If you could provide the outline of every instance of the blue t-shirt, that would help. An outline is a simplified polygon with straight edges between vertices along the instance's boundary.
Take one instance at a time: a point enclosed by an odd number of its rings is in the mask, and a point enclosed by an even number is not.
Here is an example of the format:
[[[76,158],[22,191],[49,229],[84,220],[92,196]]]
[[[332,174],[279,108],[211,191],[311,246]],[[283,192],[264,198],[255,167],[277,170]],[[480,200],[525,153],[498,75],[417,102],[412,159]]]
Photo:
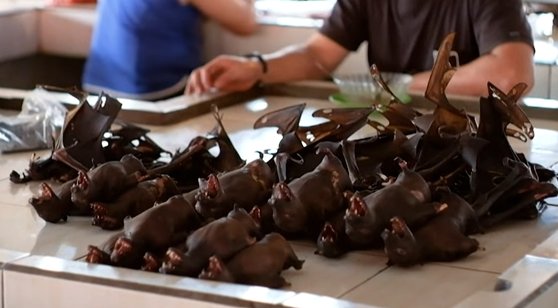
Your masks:
[[[93,34],[91,49],[85,67],[83,79],[84,89],[94,92],[104,91],[118,97],[152,100],[175,93],[184,87],[188,74],[202,63],[201,13],[192,5],[182,5],[176,0],[102,0],[98,6],[99,18]]]

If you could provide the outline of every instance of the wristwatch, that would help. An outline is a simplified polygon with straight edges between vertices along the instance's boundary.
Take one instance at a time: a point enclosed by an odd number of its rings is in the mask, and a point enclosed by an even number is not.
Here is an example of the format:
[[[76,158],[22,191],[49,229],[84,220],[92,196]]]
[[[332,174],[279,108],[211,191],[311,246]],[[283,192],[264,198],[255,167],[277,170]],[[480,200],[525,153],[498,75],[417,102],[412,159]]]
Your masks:
[[[254,52],[244,55],[244,57],[249,58],[253,58],[257,59],[260,64],[261,65],[263,74],[267,73],[268,69],[268,66],[266,61],[263,57],[259,52]]]

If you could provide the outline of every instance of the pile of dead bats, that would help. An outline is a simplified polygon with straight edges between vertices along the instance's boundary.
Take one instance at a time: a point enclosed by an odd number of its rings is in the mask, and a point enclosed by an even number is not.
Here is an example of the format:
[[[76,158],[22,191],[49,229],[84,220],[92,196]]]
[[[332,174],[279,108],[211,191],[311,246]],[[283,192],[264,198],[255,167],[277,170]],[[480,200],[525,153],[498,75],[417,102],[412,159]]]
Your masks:
[[[423,114],[400,102],[395,96],[389,105],[369,108],[345,108],[316,110],[313,115],[327,120],[311,127],[298,125],[305,106],[301,104],[268,113],[256,121],[253,128],[275,126],[283,136],[271,160],[243,161],[227,136],[219,112],[215,109],[216,128],[205,137],[193,138],[185,149],[171,155],[149,139],[146,132],[136,127],[124,126],[118,130],[109,130],[119,107],[109,97],[93,108],[80,105],[69,118],[50,159],[33,161],[26,175],[12,174],[13,182],[54,178],[65,182],[54,189],[45,182],[39,195],[29,201],[43,219],[53,223],[66,219],[68,215],[90,215],[94,225],[111,230],[123,229],[100,247],[90,246],[85,261],[171,274],[280,288],[289,284],[281,276],[282,271],[291,267],[299,270],[304,262],[298,259],[286,239],[305,239],[316,242],[316,253],[335,259],[352,250],[384,248],[390,264],[408,266],[433,261],[451,261],[465,257],[479,249],[478,241],[470,237],[508,219],[535,219],[542,213],[542,200],[558,195],[558,190],[550,181],[556,176],[554,172],[528,160],[509,145],[509,136],[525,140],[534,138],[533,127],[517,102],[526,87],[520,83],[506,93],[488,83],[489,96],[480,98],[480,115],[478,119],[451,105],[444,92],[453,72],[448,60],[453,39],[452,34],[442,43],[425,96],[436,105],[432,113]],[[356,140],[349,137],[366,125],[372,125],[378,134]],[[369,117],[373,111],[379,111],[388,123],[383,125]],[[390,91],[373,65],[371,73],[384,90]],[[219,147],[219,156],[211,155],[210,148]],[[163,164],[159,158],[168,154],[172,158]],[[88,127],[89,123],[97,123],[95,130]],[[92,121],[95,116],[105,120]]]

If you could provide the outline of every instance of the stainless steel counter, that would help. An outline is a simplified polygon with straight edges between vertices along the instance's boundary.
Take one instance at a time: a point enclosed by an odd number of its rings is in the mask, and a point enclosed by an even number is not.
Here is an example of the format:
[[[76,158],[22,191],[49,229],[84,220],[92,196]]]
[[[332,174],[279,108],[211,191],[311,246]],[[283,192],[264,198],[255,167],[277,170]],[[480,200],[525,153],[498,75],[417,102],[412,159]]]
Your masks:
[[[554,288],[558,270],[558,209],[551,207],[537,220],[510,222],[475,237],[484,249],[460,261],[449,263],[431,263],[407,269],[387,266],[383,250],[353,252],[339,260],[331,260],[315,255],[313,242],[292,242],[298,256],[306,261],[301,271],[286,270],[284,276],[293,286],[284,290],[270,290],[265,288],[226,284],[84,263],[81,260],[89,244],[99,245],[113,233],[91,226],[88,218],[70,217],[67,223],[49,224],[38,217],[27,201],[38,189],[38,183],[23,185],[12,184],[7,178],[11,170],[23,171],[32,153],[0,154],[0,262],[3,266],[3,287],[4,307],[32,307],[49,303],[53,307],[97,307],[100,300],[104,305],[146,307],[156,302],[171,307],[190,304],[199,307],[226,305],[260,307],[275,305],[294,307],[345,307],[365,305],[396,307],[447,307],[457,305],[468,307],[511,307],[521,303],[543,304],[552,302],[558,295],[556,291],[542,292]],[[306,102],[308,107],[302,120],[304,126],[321,120],[309,116],[314,109],[333,106],[328,100],[267,95],[222,109],[224,124],[241,155],[248,160],[256,158],[255,150],[275,147],[280,138],[272,128],[255,130],[251,128],[255,119],[266,112],[296,103]],[[191,138],[209,131],[214,125],[213,116],[207,114],[166,126],[148,126],[153,130],[149,135],[165,149],[183,148]],[[546,120],[534,120],[536,138],[528,143],[512,142],[515,149],[526,154],[534,162],[549,166],[558,160],[558,123]],[[500,292],[491,291],[499,278],[510,280],[511,289]],[[365,136],[374,132],[366,129],[358,132],[358,136]]]

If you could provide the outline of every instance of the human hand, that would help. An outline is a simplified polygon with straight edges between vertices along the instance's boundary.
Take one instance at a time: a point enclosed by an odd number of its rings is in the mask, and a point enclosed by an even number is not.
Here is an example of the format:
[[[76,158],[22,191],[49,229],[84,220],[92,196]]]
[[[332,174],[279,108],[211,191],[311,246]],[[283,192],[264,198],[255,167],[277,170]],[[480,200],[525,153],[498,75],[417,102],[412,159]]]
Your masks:
[[[256,60],[242,57],[224,55],[216,58],[205,65],[192,71],[189,77],[188,83],[185,90],[185,94],[199,94],[207,92],[213,89],[225,91],[242,91],[247,90],[253,86],[257,81],[261,79],[263,72],[261,65]]]

